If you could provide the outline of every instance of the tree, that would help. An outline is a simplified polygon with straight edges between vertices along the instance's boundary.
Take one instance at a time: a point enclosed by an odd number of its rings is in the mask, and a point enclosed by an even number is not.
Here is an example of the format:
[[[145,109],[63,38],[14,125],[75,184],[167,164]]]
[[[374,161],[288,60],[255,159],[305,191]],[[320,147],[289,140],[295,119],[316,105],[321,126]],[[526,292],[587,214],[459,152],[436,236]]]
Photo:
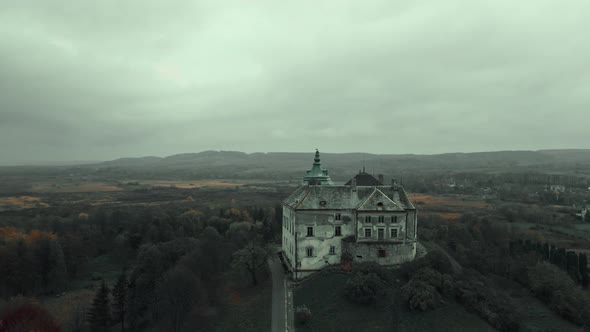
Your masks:
[[[34,239],[37,238],[35,245],[35,254],[37,261],[37,266],[41,279],[43,290],[46,292],[52,293],[61,292],[65,287],[67,276],[66,266],[63,252],[59,243],[53,238],[45,234],[34,235],[32,231],[31,237]]]
[[[243,248],[237,251],[233,254],[232,269],[236,272],[245,270],[250,274],[253,286],[257,286],[258,282],[256,274],[266,263],[268,256],[268,252],[263,248],[257,245],[250,243]]]
[[[579,271],[581,278],[582,285],[585,287],[588,285],[588,274],[587,261],[587,257],[585,253],[580,253],[579,256]]]
[[[566,263],[567,267],[566,270],[571,277],[576,283],[580,281],[579,268],[578,263],[579,259],[577,254],[575,252],[571,251],[567,251],[566,258]]]
[[[184,325],[187,315],[195,304],[202,303],[203,295],[203,291],[200,280],[189,270],[183,267],[175,267],[167,272],[162,280],[159,284],[156,292],[158,299],[157,305],[159,314],[165,319],[172,331],[181,331]]]
[[[124,270],[120,275],[112,291],[113,299],[112,307],[113,319],[116,322],[121,324],[121,331],[125,332],[125,317],[127,309],[127,293],[128,287],[127,276]]]
[[[97,291],[88,313],[87,321],[89,322],[92,331],[99,332],[107,331],[110,323],[109,289],[103,279],[101,285]]]
[[[402,287],[402,294],[410,309],[413,310],[420,309],[418,310],[424,311],[435,308],[440,300],[440,295],[433,286],[423,281],[413,279]]]
[[[385,285],[384,281],[375,273],[371,272],[365,274],[365,273],[358,272],[346,282],[345,291],[346,297],[352,302],[363,305],[374,304],[381,300],[385,295],[384,289]]]

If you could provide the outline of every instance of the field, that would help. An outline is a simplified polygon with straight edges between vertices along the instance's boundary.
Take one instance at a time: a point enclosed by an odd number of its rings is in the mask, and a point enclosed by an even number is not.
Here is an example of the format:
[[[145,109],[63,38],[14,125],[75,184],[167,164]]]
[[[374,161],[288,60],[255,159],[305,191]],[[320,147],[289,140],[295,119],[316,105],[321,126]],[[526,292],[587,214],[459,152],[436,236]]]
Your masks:
[[[489,204],[474,196],[464,195],[434,195],[411,193],[409,197],[416,205],[421,206],[455,207],[462,207],[481,208],[485,209],[490,208]]]
[[[40,197],[26,196],[11,196],[7,197],[0,197],[0,210],[5,209],[15,209],[36,208],[40,208],[49,206],[48,204],[42,201]]]
[[[206,187],[234,187],[243,185],[243,183],[235,182],[231,181],[204,181],[200,180],[182,181],[175,181],[153,180],[148,180],[144,181],[140,180],[133,180],[125,182],[129,183],[137,183],[140,185],[145,185],[159,187],[174,187],[184,189],[188,189]]]
[[[105,192],[120,191],[125,190],[118,186],[102,182],[83,182],[61,183],[60,184],[48,182],[43,182],[41,183],[33,183],[31,191],[39,193],[49,192],[52,193],[66,193],[89,192]]]

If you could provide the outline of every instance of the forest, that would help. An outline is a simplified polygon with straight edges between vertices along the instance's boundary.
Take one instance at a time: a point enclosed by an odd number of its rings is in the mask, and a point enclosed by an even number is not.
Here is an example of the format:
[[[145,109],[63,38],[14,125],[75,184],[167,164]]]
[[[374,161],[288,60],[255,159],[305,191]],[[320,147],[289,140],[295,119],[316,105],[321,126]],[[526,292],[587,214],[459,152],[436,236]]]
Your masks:
[[[269,246],[280,229],[281,208],[277,205],[239,206],[235,200],[227,201],[226,208],[212,209],[190,200],[182,203],[162,206],[100,207],[81,212],[61,211],[62,215],[2,216],[0,231],[0,260],[3,264],[0,279],[0,290],[3,331],[20,324],[26,329],[33,329],[37,326],[56,326],[55,330],[74,331],[150,331],[209,331],[214,329],[226,301],[228,287],[256,287],[260,278],[265,279],[266,259],[270,252]],[[84,282],[82,287],[90,288],[94,295],[87,302],[61,309],[59,321],[52,317],[43,304],[47,298],[63,296],[67,292],[76,292],[85,273],[90,272],[92,282]],[[114,275],[102,275],[88,271],[90,262],[98,257],[106,257],[111,265],[120,270]]]

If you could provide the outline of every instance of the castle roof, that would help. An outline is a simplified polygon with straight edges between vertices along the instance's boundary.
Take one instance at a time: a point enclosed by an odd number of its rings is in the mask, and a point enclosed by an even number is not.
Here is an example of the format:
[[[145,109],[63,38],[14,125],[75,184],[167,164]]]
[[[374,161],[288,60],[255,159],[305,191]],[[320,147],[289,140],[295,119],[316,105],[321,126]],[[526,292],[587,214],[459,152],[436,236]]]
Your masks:
[[[356,185],[359,186],[381,186],[384,184],[370,174],[365,172],[364,168],[363,167],[363,171],[354,176],[353,179],[352,179],[348,181],[345,185],[351,185],[352,181],[356,178]]]
[[[306,171],[303,181],[304,184],[313,185],[332,185],[333,183],[331,179],[328,174],[328,170],[323,168],[322,168],[320,160],[320,152],[316,149],[315,155],[314,162],[311,169]]]
[[[391,211],[415,210],[415,207],[409,199],[403,187],[399,186],[394,187],[390,186],[378,186],[374,187],[364,186],[357,187],[355,191],[352,186],[313,186],[303,185],[296,189],[284,202],[288,206],[294,209],[301,210],[348,210],[352,209],[374,211],[372,210]]]

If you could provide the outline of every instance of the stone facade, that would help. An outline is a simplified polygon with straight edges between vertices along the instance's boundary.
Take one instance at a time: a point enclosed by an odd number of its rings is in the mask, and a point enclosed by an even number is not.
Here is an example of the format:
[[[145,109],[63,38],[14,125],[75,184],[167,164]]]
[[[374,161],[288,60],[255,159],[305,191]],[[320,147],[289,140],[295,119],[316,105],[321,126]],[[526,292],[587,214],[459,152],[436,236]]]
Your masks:
[[[309,275],[327,266],[340,264],[344,253],[354,261],[373,261],[385,265],[399,264],[413,259],[416,253],[417,225],[416,209],[410,201],[403,187],[394,182],[389,186],[384,186],[380,180],[370,179],[369,183],[378,185],[367,186],[357,185],[357,178],[366,182],[368,174],[362,171],[346,185],[334,185],[320,165],[319,152],[316,151],[314,168],[323,170],[317,173],[318,179],[313,178],[308,171],[301,186],[283,202],[283,222],[282,251],[294,278],[298,279]]]

